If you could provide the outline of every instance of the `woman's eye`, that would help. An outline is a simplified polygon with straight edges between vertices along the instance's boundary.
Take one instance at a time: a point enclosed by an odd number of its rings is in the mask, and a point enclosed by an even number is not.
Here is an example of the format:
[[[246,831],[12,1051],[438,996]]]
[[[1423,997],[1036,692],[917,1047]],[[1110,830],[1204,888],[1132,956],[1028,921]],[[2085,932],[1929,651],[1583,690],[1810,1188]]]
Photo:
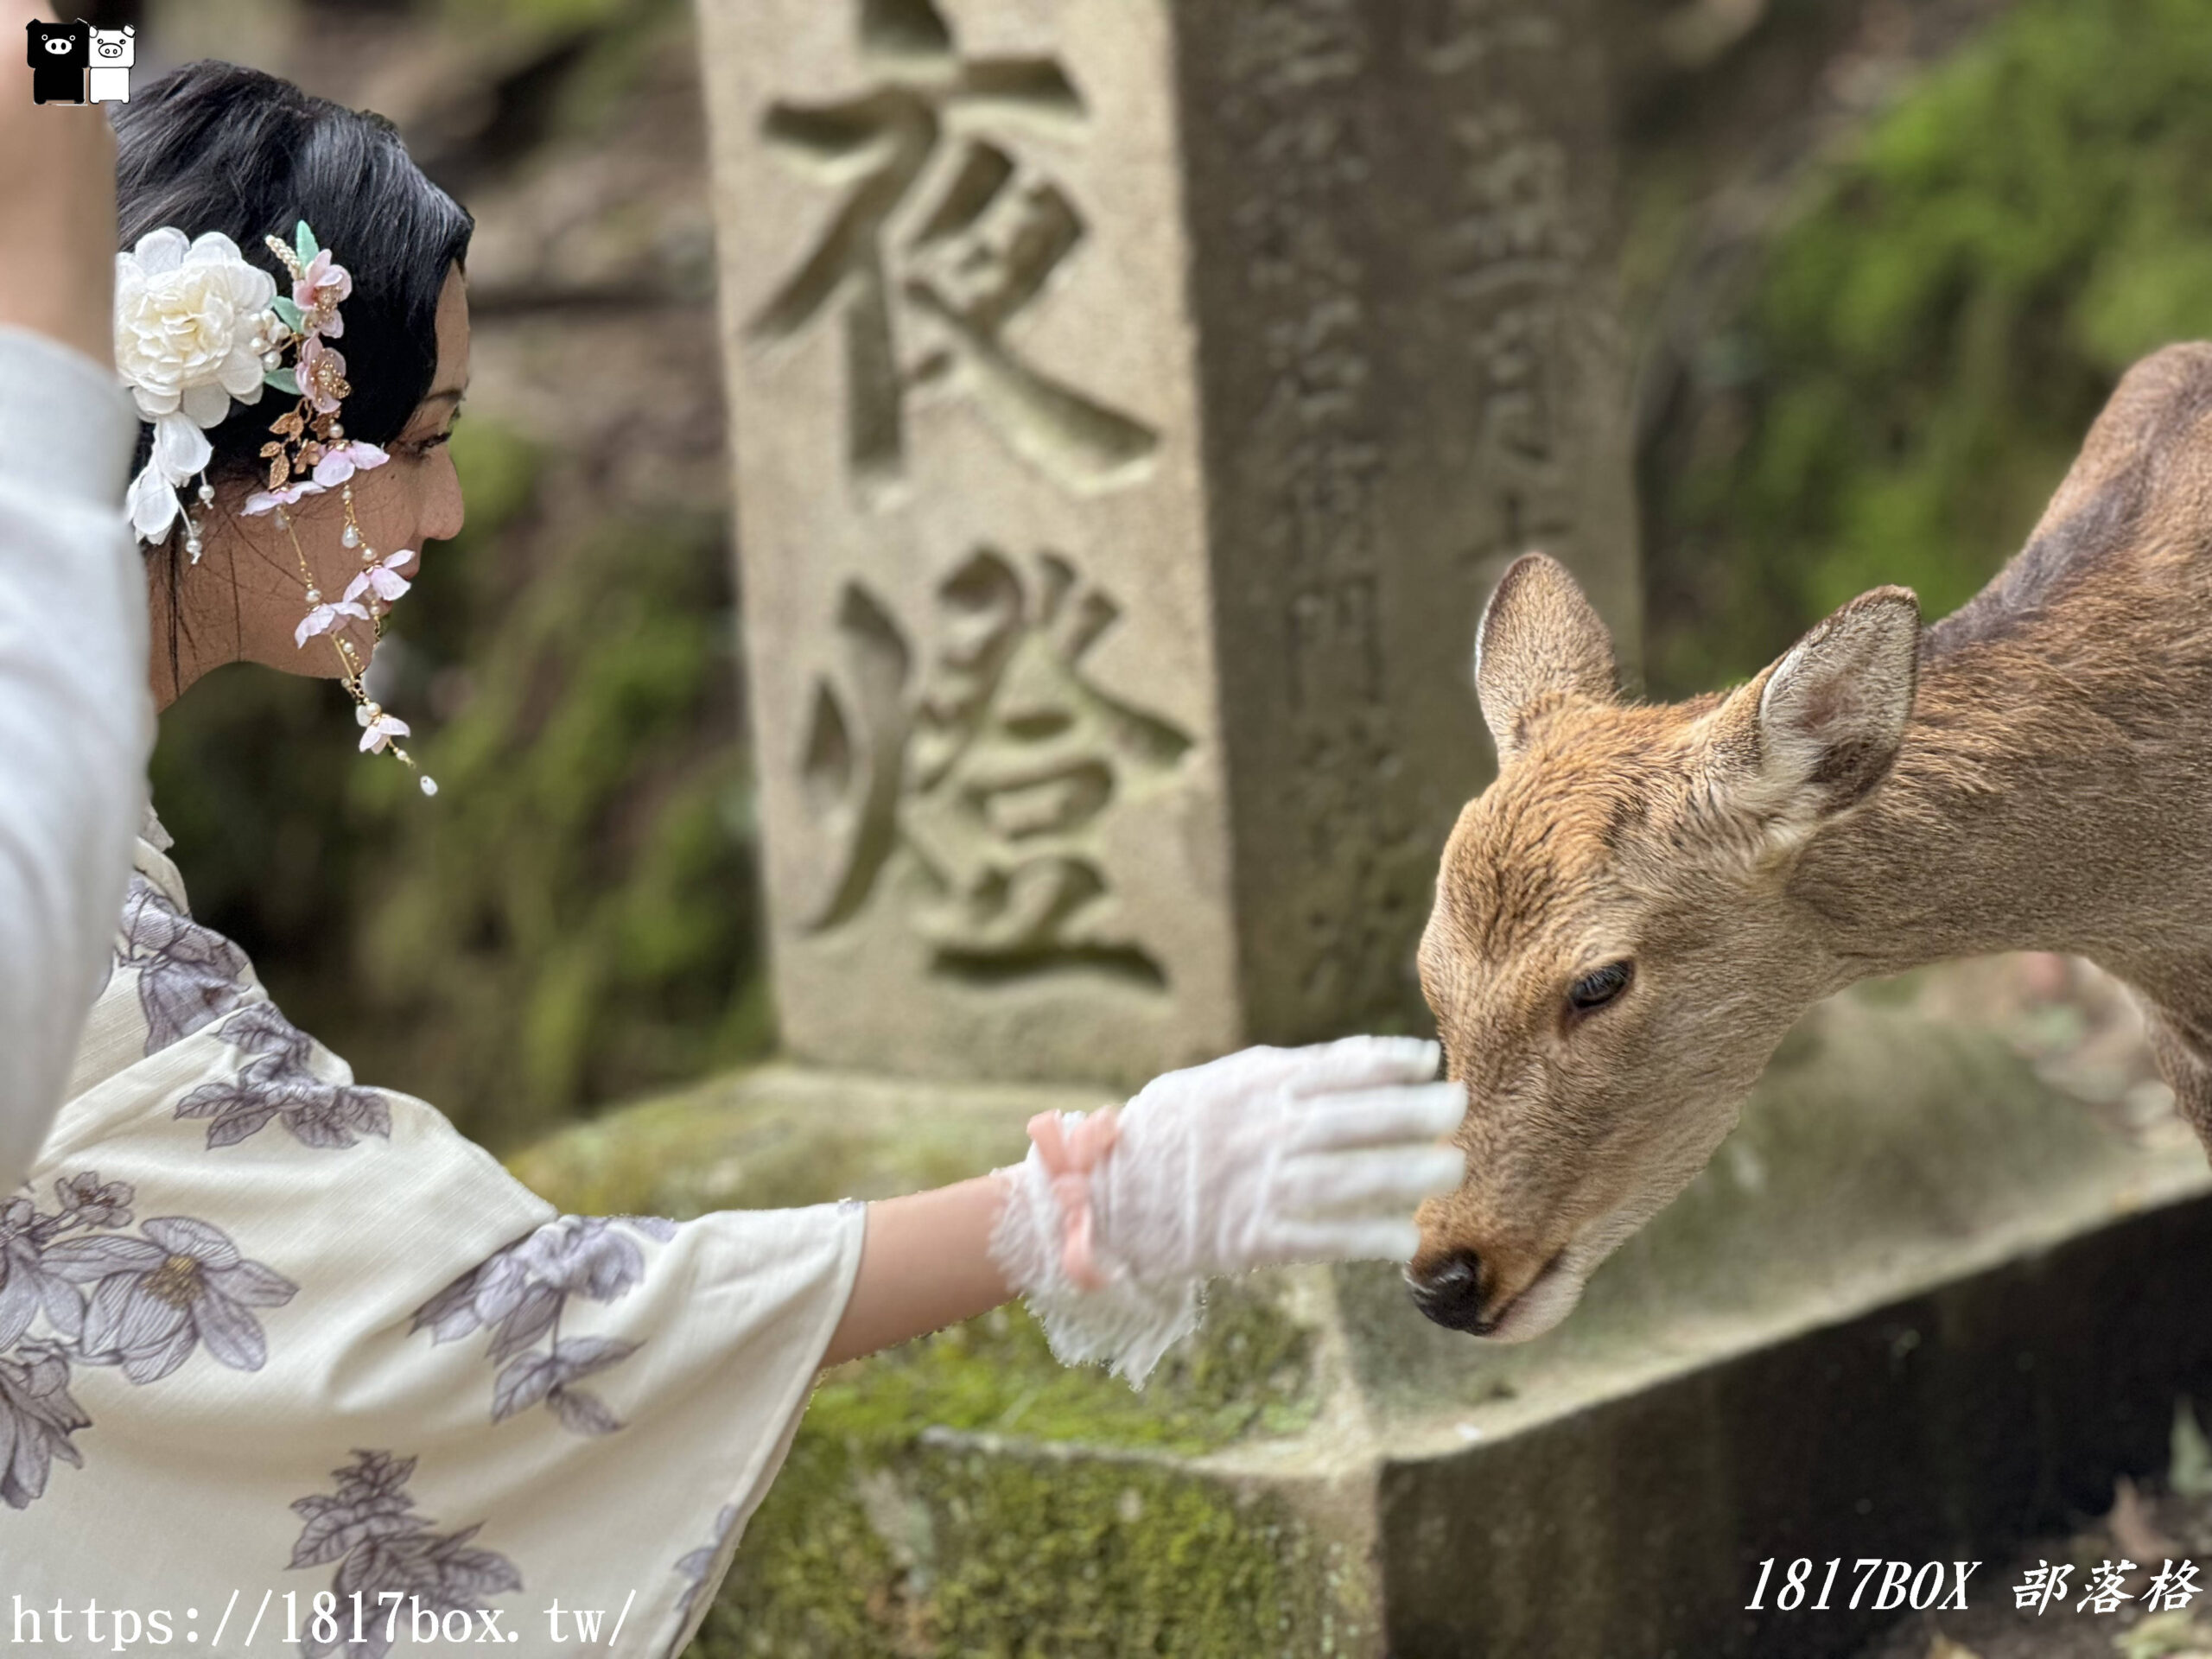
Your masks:
[[[1632,965],[1626,961],[1605,965],[1580,978],[1569,988],[1567,998],[1570,1007],[1577,1014],[1588,1013],[1613,1001],[1627,988],[1632,979]]]

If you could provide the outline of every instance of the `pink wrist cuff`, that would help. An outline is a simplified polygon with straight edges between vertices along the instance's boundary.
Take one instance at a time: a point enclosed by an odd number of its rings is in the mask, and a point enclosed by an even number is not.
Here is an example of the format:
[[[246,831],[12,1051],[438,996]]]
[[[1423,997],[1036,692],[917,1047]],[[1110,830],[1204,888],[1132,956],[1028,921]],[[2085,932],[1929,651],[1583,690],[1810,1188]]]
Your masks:
[[[1100,1288],[1108,1281],[1097,1262],[1090,1177],[1118,1138],[1118,1109],[1109,1106],[1081,1117],[1071,1131],[1064,1128],[1059,1114],[1050,1110],[1035,1114],[1027,1126],[1060,1209],[1062,1225],[1062,1267],[1069,1280],[1087,1291]]]

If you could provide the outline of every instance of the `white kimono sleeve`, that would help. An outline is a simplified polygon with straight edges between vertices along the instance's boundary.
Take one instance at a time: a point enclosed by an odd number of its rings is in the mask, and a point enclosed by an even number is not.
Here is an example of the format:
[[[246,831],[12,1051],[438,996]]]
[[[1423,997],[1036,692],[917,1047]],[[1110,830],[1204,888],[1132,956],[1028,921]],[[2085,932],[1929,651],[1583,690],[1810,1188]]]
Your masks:
[[[24,1607],[108,1605],[168,1610],[177,1643],[196,1631],[200,1652],[380,1656],[437,1624],[442,1642],[495,1628],[512,1655],[667,1659],[690,1632],[787,1449],[858,1269],[865,1218],[861,1205],[716,1212],[690,1220],[559,1214],[423,1101],[356,1084],[346,1065],[283,1018],[233,944],[194,922],[157,843],[142,842],[109,982],[90,1021],[74,1085],[23,1191],[0,1211],[0,1561]]]
[[[99,987],[144,798],[144,767],[154,730],[148,676],[146,596],[139,556],[119,504],[138,423],[125,394],[81,353],[28,330],[0,326],[0,1189],[20,1179],[57,1105],[86,1011]]]

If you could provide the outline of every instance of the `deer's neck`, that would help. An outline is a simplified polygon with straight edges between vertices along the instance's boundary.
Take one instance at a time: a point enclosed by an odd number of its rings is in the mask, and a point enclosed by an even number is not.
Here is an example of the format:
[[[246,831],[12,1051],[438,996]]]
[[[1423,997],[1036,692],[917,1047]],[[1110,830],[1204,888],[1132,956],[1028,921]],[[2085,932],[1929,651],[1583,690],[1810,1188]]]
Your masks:
[[[2189,864],[2202,858],[2206,825],[2196,782],[2206,757],[2180,753],[2172,724],[2145,717],[2186,686],[2146,687],[2144,659],[2098,663],[2062,641],[2022,637],[1952,644],[1939,626],[1924,645],[1916,709],[1893,772],[1863,805],[1820,834],[1802,855],[1789,886],[1834,957],[1836,984],[1951,957],[2024,949],[2071,951],[2109,961],[2161,927],[2202,925],[2177,911],[2176,890],[2194,890]]]

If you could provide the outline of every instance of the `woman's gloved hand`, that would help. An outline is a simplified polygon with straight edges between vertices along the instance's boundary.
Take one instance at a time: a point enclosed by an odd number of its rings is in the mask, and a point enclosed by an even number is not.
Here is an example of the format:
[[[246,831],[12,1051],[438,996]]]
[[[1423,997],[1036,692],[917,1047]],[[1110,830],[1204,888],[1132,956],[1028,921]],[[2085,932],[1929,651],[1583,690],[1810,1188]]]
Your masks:
[[[1284,1263],[1370,1258],[1408,1261],[1420,1242],[1411,1213],[1423,1198],[1454,1189],[1464,1176],[1464,1154],[1438,1142],[1459,1125],[1467,1104],[1462,1084],[1436,1082],[1437,1046],[1409,1039],[1357,1038],[1304,1049],[1252,1048],[1154,1080],[1120,1112],[1116,1143],[1092,1181],[1099,1252],[1140,1279],[1208,1277]]]
[[[1024,1163],[996,1172],[1009,1192],[992,1244],[1009,1285],[1025,1294],[1063,1361],[1103,1358],[1139,1383],[1167,1346],[1198,1324],[1198,1288],[1206,1278],[1268,1265],[1366,1258],[1407,1261],[1419,1243],[1411,1213],[1423,1198],[1451,1191],[1464,1175],[1464,1154],[1439,1143],[1459,1124],[1466,1105],[1461,1084],[1435,1082],[1437,1046],[1412,1039],[1357,1038],[1301,1049],[1254,1048],[1157,1078],[1116,1113],[1043,1115],[1032,1123],[1033,1148]]]

